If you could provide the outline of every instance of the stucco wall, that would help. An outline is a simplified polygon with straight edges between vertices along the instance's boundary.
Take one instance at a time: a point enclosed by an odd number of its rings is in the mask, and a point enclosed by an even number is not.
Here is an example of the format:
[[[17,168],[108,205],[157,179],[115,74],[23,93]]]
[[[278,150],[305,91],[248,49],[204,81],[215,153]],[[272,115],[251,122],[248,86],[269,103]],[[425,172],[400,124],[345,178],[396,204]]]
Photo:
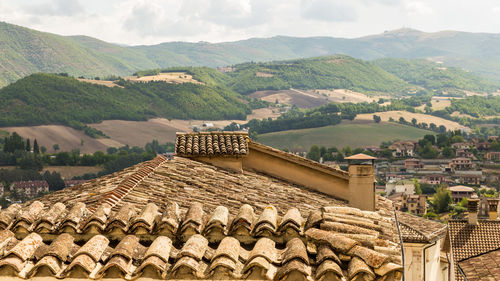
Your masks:
[[[441,246],[442,240],[439,240],[434,243],[427,244],[421,243],[404,243],[404,250],[405,254],[404,258],[405,264],[405,280],[418,281],[448,281],[448,264],[443,264],[440,260]],[[426,248],[425,253],[425,257],[424,254],[424,248]],[[425,271],[424,268],[424,261],[425,263]],[[425,280],[424,277],[424,270],[425,272]]]
[[[243,169],[247,170],[251,170],[264,173],[272,176],[286,180],[293,183],[308,187],[314,190],[330,195],[339,199],[349,200],[349,181],[346,179],[326,170],[321,170],[318,168],[296,163],[273,154],[260,151],[250,147],[250,151],[247,157],[243,158]]]

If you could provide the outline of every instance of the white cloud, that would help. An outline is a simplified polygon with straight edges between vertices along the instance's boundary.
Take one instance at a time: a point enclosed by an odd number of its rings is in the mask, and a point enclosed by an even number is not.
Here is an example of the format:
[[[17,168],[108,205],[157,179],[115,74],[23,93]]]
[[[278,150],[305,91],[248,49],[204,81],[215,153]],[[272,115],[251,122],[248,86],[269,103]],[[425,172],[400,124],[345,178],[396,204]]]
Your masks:
[[[430,32],[446,29],[482,32],[500,32],[500,9],[497,0],[438,0],[284,0],[125,0],[87,0],[83,1],[67,0],[0,0],[0,19],[12,23],[43,31],[66,35],[83,34],[111,42],[130,44],[154,44],[169,41],[206,41],[213,42],[230,41],[255,37],[269,37],[277,35],[300,36],[318,36],[357,37],[381,32],[406,26]]]
[[[405,8],[407,12],[410,16],[414,16],[425,15],[425,16],[433,14],[434,12],[430,5],[424,2],[420,1],[410,1],[405,4]]]
[[[345,4],[346,1],[332,0],[301,0],[302,15],[304,18],[309,19],[329,22],[333,22],[354,21],[356,18],[356,12],[354,7]]]

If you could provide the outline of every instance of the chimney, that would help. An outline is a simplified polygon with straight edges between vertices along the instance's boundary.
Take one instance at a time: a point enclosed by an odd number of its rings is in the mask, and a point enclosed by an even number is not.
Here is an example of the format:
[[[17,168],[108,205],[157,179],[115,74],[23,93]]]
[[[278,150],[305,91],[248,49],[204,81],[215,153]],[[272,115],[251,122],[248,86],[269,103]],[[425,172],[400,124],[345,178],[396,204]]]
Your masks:
[[[489,215],[489,219],[494,220],[498,219],[500,210],[499,205],[499,203],[500,199],[496,198],[488,198]]]
[[[345,158],[348,162],[349,184],[349,205],[362,210],[375,211],[376,207],[374,168],[374,160],[377,158],[364,154],[358,154]]]
[[[468,203],[467,207],[468,213],[468,221],[469,225],[477,225],[478,209],[478,205],[479,199],[468,199]]]

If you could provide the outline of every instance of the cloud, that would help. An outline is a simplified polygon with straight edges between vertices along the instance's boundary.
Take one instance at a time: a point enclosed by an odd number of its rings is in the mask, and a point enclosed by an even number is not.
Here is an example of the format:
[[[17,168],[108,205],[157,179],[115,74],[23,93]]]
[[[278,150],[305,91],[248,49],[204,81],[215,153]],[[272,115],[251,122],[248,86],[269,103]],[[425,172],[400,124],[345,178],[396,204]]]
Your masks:
[[[302,17],[306,19],[310,19],[319,21],[332,22],[344,22],[353,21],[357,18],[357,14],[355,8],[351,6],[345,4],[338,0],[301,0],[301,10]]]
[[[53,1],[46,2],[42,4],[25,6],[23,10],[30,14],[34,16],[73,16],[81,14],[85,12],[85,8],[80,4],[78,0],[51,0]]]
[[[425,15],[429,15],[434,13],[434,11],[427,3],[420,1],[410,1],[405,4],[405,9],[409,15],[414,16]]]

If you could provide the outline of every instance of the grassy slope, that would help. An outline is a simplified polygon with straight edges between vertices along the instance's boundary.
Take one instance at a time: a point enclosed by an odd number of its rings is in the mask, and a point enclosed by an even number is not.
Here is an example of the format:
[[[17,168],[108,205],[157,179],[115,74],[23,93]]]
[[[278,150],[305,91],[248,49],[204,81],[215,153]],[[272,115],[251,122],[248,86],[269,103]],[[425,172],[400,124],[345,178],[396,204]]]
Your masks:
[[[399,139],[404,140],[417,139],[422,137],[426,134],[432,134],[432,132],[408,126],[392,123],[370,123],[360,124],[348,122],[344,122],[339,125],[308,129],[286,131],[264,134],[258,136],[258,141],[264,144],[281,149],[285,148],[303,150],[308,150],[310,146],[315,145],[329,147],[334,146],[341,148],[348,146],[354,148],[371,145],[377,146],[383,141],[387,141]]]

